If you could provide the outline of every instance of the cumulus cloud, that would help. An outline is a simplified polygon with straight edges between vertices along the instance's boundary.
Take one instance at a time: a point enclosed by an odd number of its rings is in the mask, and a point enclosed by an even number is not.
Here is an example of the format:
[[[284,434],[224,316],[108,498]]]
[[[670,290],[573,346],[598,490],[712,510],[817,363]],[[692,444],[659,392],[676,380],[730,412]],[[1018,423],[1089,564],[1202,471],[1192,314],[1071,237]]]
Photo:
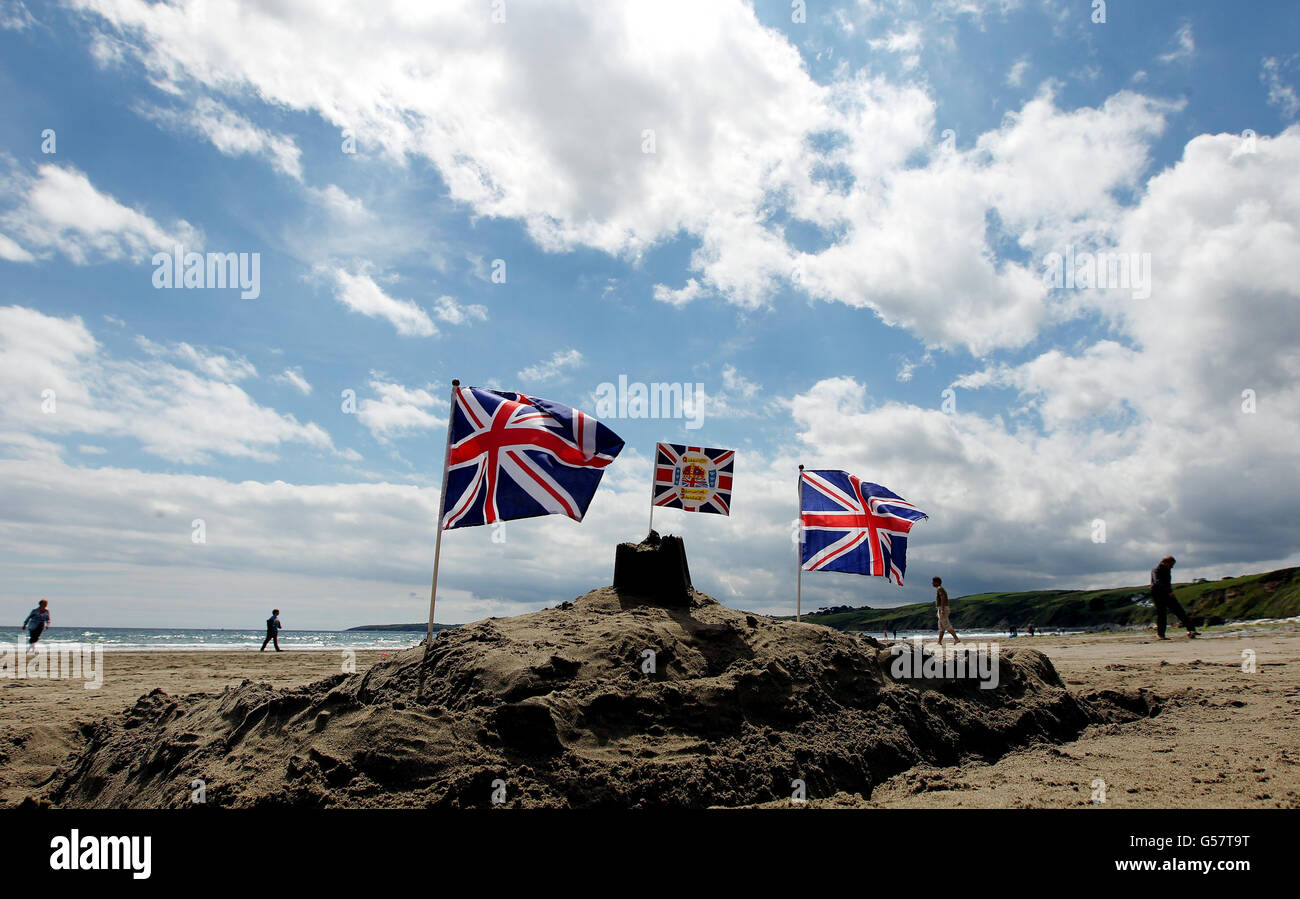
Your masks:
[[[1300,196],[1291,186],[1300,163],[1300,126],[1273,138],[1260,137],[1255,153],[1241,154],[1237,135],[1203,135],[1190,141],[1178,163],[1150,180],[1142,201],[1118,218],[1117,238],[1159,260],[1151,298],[1137,302],[1118,290],[1077,290],[1079,308],[1103,317],[1124,340],[1101,339],[1075,352],[1050,349],[1019,365],[987,367],[957,380],[957,388],[1015,390],[1026,402],[1010,421],[885,404],[877,409],[850,408],[849,419],[861,423],[834,433],[816,417],[853,400],[854,393],[838,383],[822,383],[797,406],[809,443],[853,453],[855,441],[876,441],[857,450],[874,464],[897,464],[898,477],[923,483],[942,471],[933,503],[983,537],[1009,535],[1053,572],[1124,571],[1168,551],[1211,568],[1244,562],[1277,564],[1291,557],[1300,531],[1289,512],[1300,499],[1293,473],[1300,457],[1300,248]],[[1083,525],[1095,517],[1106,521],[1110,537],[1103,549],[1091,544]],[[890,434],[908,449],[906,458],[880,444],[878,434]],[[953,550],[968,566],[978,555],[974,543]],[[976,496],[999,498],[981,510]],[[1213,500],[1227,490],[1232,502]]]
[[[307,187],[307,193],[317,203],[341,219],[354,222],[370,221],[373,217],[363,201],[350,195],[336,184],[330,184],[323,188]]]
[[[700,283],[694,278],[690,278],[683,287],[676,289],[671,288],[663,284],[656,284],[653,289],[653,297],[657,301],[676,306],[683,306],[707,293]]]
[[[10,236],[0,235],[0,256],[11,261],[32,261],[59,253],[77,265],[98,261],[127,259],[138,263],[159,250],[171,251],[177,243],[195,251],[201,248],[202,236],[183,219],[164,227],[139,209],[127,207],[113,197],[96,189],[86,174],[70,166],[44,164],[31,176],[12,170],[2,185],[18,203],[0,214],[0,225]]]
[[[487,321],[487,307],[477,304],[463,304],[449,296],[442,296],[435,302],[435,313],[440,321],[453,325],[459,325],[469,323],[473,321]]]
[[[535,382],[545,382],[555,380],[567,374],[568,370],[574,368],[583,362],[583,356],[581,352],[573,348],[566,350],[556,350],[550,358],[527,367],[518,372],[518,377],[524,381]]]
[[[448,401],[436,397],[425,388],[410,388],[386,379],[381,373],[373,373],[369,385],[378,398],[365,398],[358,404],[357,419],[378,441],[386,443],[395,437],[406,436],[414,432],[447,427],[447,420],[430,410],[448,408]]]
[[[303,374],[301,367],[295,366],[284,370],[281,374],[272,376],[271,380],[291,386],[305,396],[311,395],[313,388]]]
[[[630,257],[664,240],[686,234],[698,242],[685,287],[655,286],[656,299],[679,305],[709,293],[746,308],[760,308],[791,284],[815,298],[872,310],[888,324],[909,328],[929,345],[981,352],[1024,345],[1055,315],[1035,270],[994,253],[993,247],[1012,240],[1029,249],[1097,238],[1117,211],[1116,194],[1137,184],[1169,107],[1133,93],[1119,93],[1095,109],[1059,110],[1050,91],[1039,94],[963,151],[936,152],[935,101],[922,87],[893,85],[879,75],[841,70],[830,84],[816,83],[787,37],[760,24],[749,5],[731,0],[701,6],[687,2],[569,3],[512,10],[511,27],[498,29],[470,0],[435,11],[375,3],[360,21],[329,6],[300,7],[291,18],[254,5],[237,16],[200,17],[197,10],[126,0],[110,4],[79,0],[159,78],[219,94],[256,95],[280,107],[316,113],[395,160],[419,155],[438,169],[451,197],[480,216],[520,220],[536,243],[550,251],[587,246]],[[357,305],[400,322],[399,333],[431,334],[426,315],[352,274]],[[1005,13],[1013,4],[952,0],[933,11],[937,20]],[[905,26],[880,38],[882,51],[914,52],[923,41],[921,28]],[[786,236],[791,219],[822,237],[812,245],[793,246]],[[689,34],[655,24],[689,19]],[[728,59],[729,78],[714,77],[718,58]],[[556,59],[585,59],[584,67],[556,66]]]
[[[196,97],[190,107],[182,109],[154,106],[140,109],[141,114],[169,130],[200,135],[224,155],[233,157],[244,155],[259,156],[268,160],[274,169],[298,181],[302,181],[301,151],[290,137],[274,134],[258,126],[223,103],[206,96]]]
[[[439,331],[428,313],[413,301],[394,298],[384,291],[371,276],[363,272],[351,272],[343,268],[334,268],[330,272],[334,285],[335,298],[348,309],[371,318],[378,318],[388,321],[401,336],[427,337],[436,335]]]
[[[79,317],[60,318],[21,306],[0,307],[0,428],[55,438],[76,435],[124,436],[134,439],[145,452],[173,463],[204,464],[219,456],[272,461],[283,444],[298,444],[320,451],[333,451],[331,437],[315,423],[304,423],[259,404],[231,380],[253,376],[254,370],[245,360],[208,353],[181,342],[167,347],[143,341],[144,359],[115,358],[104,351]],[[169,357],[187,366],[171,364]]]
[[[0,259],[12,262],[30,262],[35,261],[35,256],[20,246],[10,238],[3,234],[0,234]]]
[[[762,385],[744,376],[733,364],[723,364],[719,378],[703,381],[697,390],[688,395],[684,393],[684,414],[687,419],[726,419],[749,418],[771,414],[781,407],[781,400],[764,396]]]
[[[115,622],[144,625],[158,620],[157,604],[184,594],[190,601],[169,613],[168,623],[226,627],[246,614],[253,620],[268,596],[301,626],[344,627],[365,623],[420,620],[426,613],[439,488],[386,483],[300,484],[146,472],[111,466],[84,468],[47,455],[24,459],[0,458],[0,479],[13,486],[0,506],[0,535],[9,551],[30,563],[6,566],[5,593],[49,595],[48,566],[56,563],[67,595],[57,601],[66,619],[94,622],[111,603]],[[492,541],[489,527],[451,532],[443,540],[438,607],[440,621],[464,621],[540,608],[607,582],[613,551],[606,538],[609,533],[632,533],[632,518],[644,525],[644,484],[608,477],[584,524],[553,518],[508,523],[508,541]],[[572,558],[564,571],[539,579],[555,557]],[[193,544],[191,522],[203,518],[206,543]],[[484,563],[495,571],[490,584],[481,577]]]
[[[177,342],[167,345],[158,344],[140,335],[136,340],[138,346],[149,355],[162,358],[168,357],[180,360],[187,363],[193,368],[213,379],[232,382],[257,376],[256,367],[242,356],[229,356],[193,346],[185,342]]]
[[[398,162],[415,157],[436,167],[451,198],[474,215],[516,220],[547,251],[589,247],[629,258],[668,239],[694,243],[689,278],[653,287],[656,301],[679,305],[712,295],[752,310],[793,286],[812,298],[867,310],[933,348],[966,349],[980,358],[958,379],[955,411],[881,400],[854,374],[822,379],[764,411],[787,411],[789,443],[771,454],[747,453],[733,521],[683,521],[700,585],[752,608],[789,611],[794,464],[846,468],[896,489],[932,515],[914,534],[910,582],[941,572],[957,593],[1004,586],[1107,584],[1134,577],[1171,550],[1198,573],[1294,559],[1300,368],[1299,129],[1260,138],[1250,154],[1235,135],[1199,135],[1172,166],[1150,178],[1149,151],[1178,107],[1124,90],[1091,107],[1063,108],[1050,85],[1007,114],[998,126],[944,149],[929,89],[843,68],[827,83],[814,82],[795,47],[741,3],[511,7],[512,27],[495,30],[477,2],[436,10],[375,3],[361,20],[327,4],[204,17],[195,6],[80,0],[112,32],[113,52],[141,59],[157,83],[210,94],[220,107],[251,96],[358,131],[361,145]],[[310,584],[324,570],[357,584],[399,585],[405,597],[425,575],[435,496],[414,486],[242,484],[120,471],[86,474],[61,462],[56,419],[37,417],[43,387],[70,398],[82,433],[143,435],[161,420],[164,445],[208,452],[271,451],[285,440],[326,447],[308,428],[253,403],[239,387],[202,370],[210,351],[169,351],[142,363],[108,359],[77,321],[20,319],[40,353],[5,343],[5,431],[22,502],[0,509],[10,535],[71,549],[47,520],[54,483],[86,491],[85,507],[65,499],[83,533],[160,508],[227,508],[216,564]],[[628,450],[611,469],[588,522],[512,523],[497,576],[487,580],[466,568],[450,576],[459,614],[559,600],[606,579],[611,538],[643,529],[648,461]],[[132,256],[174,231],[100,194],[90,221],[110,219],[117,227],[83,233],[70,207],[30,201],[49,166],[15,192],[25,216],[1,218],[0,256],[20,260],[80,246],[86,259]],[[1156,265],[1150,298],[1109,290],[1051,290],[1040,277],[1043,255],[1070,247],[1148,252]],[[482,316],[446,297],[426,311],[362,269],[327,270],[342,304],[417,337]],[[381,442],[446,426],[444,400],[374,373],[358,419]],[[727,365],[708,399],[720,410],[749,411],[762,395],[758,384]],[[858,578],[826,576],[812,587],[843,601],[920,599]],[[148,398],[163,394],[238,423],[219,436]],[[1093,322],[1106,334],[1054,349],[1035,342],[1049,325]],[[140,529],[126,545],[143,560],[169,560],[174,533]],[[1013,3],[944,0],[933,16],[982,21]],[[1262,64],[1270,101],[1289,116],[1297,107],[1279,61]],[[890,24],[877,50],[908,54],[936,37]],[[582,356],[565,350],[518,373],[531,381],[559,377]],[[311,195],[344,218],[365,212],[333,184]],[[110,399],[79,401],[96,382],[131,399],[129,417]],[[904,0],[863,3],[867,20],[914,9]],[[1167,63],[1195,53],[1191,29],[1177,33]],[[459,549],[488,547],[483,534],[455,534]],[[1094,519],[1106,521],[1107,542],[1092,541]],[[574,559],[577,571],[554,572],[555,557]],[[658,21],[690,21],[690,29],[654,27]],[[717,59],[728,59],[728,78],[715,78]],[[246,151],[279,158],[255,141]]]
[[[1264,58],[1261,63],[1261,80],[1267,88],[1267,101],[1270,105],[1278,107],[1287,118],[1294,119],[1300,110],[1300,99],[1294,86],[1285,81],[1282,72],[1294,67],[1296,60],[1300,59],[1300,55],[1294,55],[1286,58],[1270,57]]]
[[[1021,56],[1011,67],[1008,71],[1005,77],[1005,83],[1010,86],[1017,87],[1021,86],[1025,74],[1029,68],[1029,62],[1027,58]]]

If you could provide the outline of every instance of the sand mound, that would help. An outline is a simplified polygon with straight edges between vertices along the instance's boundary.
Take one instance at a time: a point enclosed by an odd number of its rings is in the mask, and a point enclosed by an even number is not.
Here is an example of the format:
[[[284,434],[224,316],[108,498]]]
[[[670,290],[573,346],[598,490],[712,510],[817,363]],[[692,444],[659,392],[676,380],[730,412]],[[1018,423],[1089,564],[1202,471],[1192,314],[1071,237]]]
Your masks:
[[[997,689],[981,690],[972,680],[893,680],[888,649],[817,625],[781,622],[725,608],[708,596],[692,590],[688,607],[667,607],[610,586],[551,610],[464,626],[355,675],[340,675],[297,689],[277,689],[248,681],[223,693],[174,697],[156,689],[116,719],[105,719],[52,782],[48,796],[58,805],[85,807],[181,807],[189,805],[195,779],[205,782],[207,807],[304,806],[490,806],[499,779],[509,806],[736,806],[788,798],[794,778],[805,781],[808,798],[868,794],[876,783],[916,765],[947,766],[972,757],[989,760],[1031,742],[1072,740],[1089,724],[1133,719],[1155,711],[1124,696],[1080,698],[1065,689],[1048,658],[1029,648],[1002,651]]]

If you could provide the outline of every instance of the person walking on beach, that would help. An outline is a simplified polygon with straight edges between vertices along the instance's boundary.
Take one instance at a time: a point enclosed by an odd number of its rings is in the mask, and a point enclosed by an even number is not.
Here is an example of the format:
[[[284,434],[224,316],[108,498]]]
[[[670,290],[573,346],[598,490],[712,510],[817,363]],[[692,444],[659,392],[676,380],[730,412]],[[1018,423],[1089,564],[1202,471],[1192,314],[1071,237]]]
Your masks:
[[[263,643],[259,651],[264,651],[268,642],[272,642],[276,652],[281,652],[278,642],[278,632],[281,628],[281,624],[278,618],[279,613],[279,609],[273,609],[271,617],[267,619],[267,633]]]
[[[1151,596],[1156,609],[1158,640],[1169,640],[1166,635],[1167,613],[1171,610],[1187,630],[1189,638],[1195,638],[1200,635],[1191,623],[1185,611],[1173,595],[1171,580],[1171,571],[1176,562],[1174,556],[1166,556],[1151,571]]]
[[[950,611],[949,599],[940,577],[936,576],[932,580],[932,584],[936,589],[936,600],[939,634],[938,642],[941,645],[945,633],[951,633],[956,643],[961,643],[960,639],[950,623],[949,617]]]
[[[45,629],[51,626],[50,614],[48,610],[48,603],[47,599],[41,599],[37,608],[32,609],[22,625],[23,629],[28,633],[28,647],[34,647]]]

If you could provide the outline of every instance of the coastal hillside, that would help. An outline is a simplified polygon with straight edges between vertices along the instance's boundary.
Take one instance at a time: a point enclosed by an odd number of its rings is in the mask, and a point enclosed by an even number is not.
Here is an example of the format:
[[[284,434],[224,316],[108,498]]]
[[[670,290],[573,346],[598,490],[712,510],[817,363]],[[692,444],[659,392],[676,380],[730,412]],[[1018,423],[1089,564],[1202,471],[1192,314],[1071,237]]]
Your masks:
[[[1153,623],[1155,616],[1148,585],[1095,590],[1059,590],[977,594],[952,599],[952,621],[957,630],[1003,629],[1010,625],[1022,629],[1031,623],[1042,628],[1081,628],[1103,626],[1139,626]],[[1300,568],[1288,568],[1275,571],[1200,583],[1175,583],[1175,597],[1200,625],[1213,625],[1227,621],[1300,616]],[[921,603],[887,609],[843,608],[805,615],[803,619],[843,631],[928,630],[935,626],[933,603]]]

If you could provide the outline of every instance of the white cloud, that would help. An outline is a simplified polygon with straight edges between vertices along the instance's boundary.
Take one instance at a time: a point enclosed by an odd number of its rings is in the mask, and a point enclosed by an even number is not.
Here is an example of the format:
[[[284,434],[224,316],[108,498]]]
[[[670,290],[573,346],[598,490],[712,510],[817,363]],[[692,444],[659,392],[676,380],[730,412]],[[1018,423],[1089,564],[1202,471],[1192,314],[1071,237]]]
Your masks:
[[[1287,118],[1294,119],[1300,111],[1300,99],[1294,86],[1285,82],[1282,77],[1282,71],[1292,67],[1299,56],[1295,55],[1287,58],[1267,57],[1261,61],[1261,81],[1268,87],[1267,102],[1271,105],[1278,107]]]
[[[292,139],[266,131],[224,104],[209,97],[196,97],[189,109],[156,107],[140,108],[141,114],[162,126],[177,131],[195,133],[209,141],[221,154],[232,157],[244,155],[260,156],[268,160],[274,169],[298,181],[302,180],[301,152]]]
[[[12,262],[30,262],[35,261],[35,257],[30,253],[4,234],[0,234],[0,259]]]
[[[1160,61],[1166,64],[1191,57],[1195,52],[1195,42],[1191,23],[1184,23],[1177,31],[1172,40],[1175,45],[1174,49],[1159,56]]]
[[[0,29],[18,31],[23,31],[38,23],[36,19],[31,15],[22,0],[5,0],[0,5]]]
[[[107,466],[84,468],[34,454],[22,460],[0,458],[0,480],[13,486],[0,506],[0,538],[21,563],[7,564],[2,598],[12,601],[30,589],[52,597],[66,620],[93,622],[112,603],[116,623],[156,624],[159,604],[186,596],[183,606],[170,601],[167,624],[225,626],[257,611],[269,595],[297,627],[343,627],[365,623],[420,620],[427,608],[439,488],[380,483],[306,485],[179,474],[158,474]],[[627,531],[635,518],[644,527],[644,479],[635,485],[611,472],[583,524],[557,518],[510,522],[506,543],[492,542],[489,527],[449,532],[443,539],[437,620],[461,621],[540,608],[607,582],[613,550],[607,534]],[[554,557],[572,558],[555,577],[538,578]],[[57,566],[67,594],[49,593],[50,565]],[[207,543],[191,543],[191,521],[204,519]],[[427,454],[432,475],[438,476],[441,443]],[[490,582],[481,577],[485,563],[494,571]]]
[[[932,366],[935,364],[931,353],[925,353],[920,360],[915,361],[909,358],[903,359],[896,374],[896,379],[900,382],[907,382],[911,381],[917,368],[923,365]]]
[[[191,367],[213,379],[233,382],[257,376],[256,367],[242,356],[228,356],[194,347],[186,342],[178,342],[167,345],[155,343],[142,336],[137,336],[136,343],[143,351],[152,356],[177,359],[186,363]]]
[[[1035,567],[1063,576],[1086,573],[1093,584],[1169,552],[1206,568],[1280,562],[1292,556],[1300,531],[1290,510],[1300,503],[1300,415],[1300,197],[1293,172],[1300,171],[1300,125],[1276,137],[1260,136],[1255,153],[1241,153],[1239,135],[1201,135],[1187,144],[1178,163],[1151,179],[1140,202],[1118,218],[1115,230],[1120,245],[1139,248],[1158,261],[1151,297],[1137,303],[1120,290],[1081,290],[1072,299],[1085,314],[1098,315],[1121,340],[1101,339],[1074,353],[1052,348],[1017,366],[990,366],[957,380],[957,388],[1014,388],[1026,402],[1006,420],[967,413],[959,392],[957,415],[893,403],[867,408],[861,384],[825,380],[794,402],[806,444],[829,458],[852,458],[927,492],[911,499],[944,511],[934,531],[964,568],[1027,578]],[[1091,544],[1089,523],[1097,517],[1107,522],[1107,544]]]
[[[291,386],[305,396],[312,394],[312,386],[304,376],[301,367],[286,368],[280,375],[272,376],[271,380],[278,383],[282,383]]]
[[[1099,108],[1059,112],[1048,89],[1005,118],[1000,129],[982,134],[970,150],[938,151],[926,168],[901,169],[901,158],[885,164],[873,156],[881,171],[859,175],[860,188],[839,196],[827,190],[821,201],[821,215],[852,223],[845,238],[822,252],[799,254],[796,262],[797,280],[812,296],[875,310],[886,323],[905,327],[933,346],[964,346],[975,354],[1026,344],[1053,315],[1037,263],[998,261],[990,248],[990,214],[995,214],[999,226],[1037,256],[1107,231],[1120,208],[1112,193],[1119,187],[1135,187],[1148,161],[1147,141],[1163,128],[1162,107],[1132,92],[1117,94]],[[896,136],[896,153],[908,153],[930,130],[930,110]],[[897,120],[881,128],[904,129]]]
[[[1035,409],[1050,430],[1096,416],[1117,415],[1125,413],[1127,401],[1151,389],[1154,362],[1137,351],[1110,340],[1103,340],[1089,347],[1080,356],[1070,356],[1058,350],[1049,350],[1027,363],[1016,367],[1003,366],[960,377],[953,386],[976,389],[988,386],[1012,387],[1031,399],[1030,408]]]
[[[724,364],[721,370],[720,387],[714,387],[715,382],[706,381],[685,403],[684,414],[687,419],[722,419],[749,418],[769,414],[781,406],[778,400],[765,399],[762,395],[762,385],[745,377],[734,365]]]
[[[1021,86],[1025,74],[1029,68],[1029,62],[1027,58],[1021,57],[1014,63],[1008,71],[1005,77],[1005,83],[1010,86],[1017,87]]]
[[[959,392],[957,413],[873,400],[868,385],[848,376],[820,381],[787,400],[799,452],[746,458],[745,515],[691,536],[703,575],[752,603],[792,582],[792,572],[770,561],[787,551],[794,461],[848,468],[896,489],[932,514],[912,545],[913,562],[976,585],[1104,583],[1139,573],[1167,550],[1208,567],[1294,556],[1300,362],[1298,129],[1259,139],[1257,153],[1242,153],[1236,135],[1203,135],[1188,143],[1176,164],[1147,181],[1150,149],[1174,107],[1125,90],[1094,108],[1063,109],[1047,88],[986,133],[962,137],[963,150],[939,151],[934,99],[927,90],[841,69],[829,85],[813,81],[796,49],[741,4],[549,6],[545,15],[511,7],[512,27],[493,30],[478,4],[401,13],[380,2],[361,20],[326,5],[299,8],[291,19],[254,6],[234,25],[214,16],[205,30],[191,7],[97,1],[94,6],[157,77],[316,114],[393,158],[424,157],[474,215],[518,219],[545,249],[587,246],[627,256],[682,234],[699,243],[684,287],[654,286],[656,301],[679,304],[714,294],[746,308],[761,306],[792,281],[814,298],[869,310],[933,345],[986,354],[1009,346],[1034,348],[1012,365],[982,362],[956,382],[961,391],[1015,391],[1020,407],[977,415],[978,398]],[[311,487],[171,481],[130,472],[105,475],[87,489],[94,497],[192,495],[198,503],[233,494],[228,533],[247,524],[248,544],[227,558],[275,571],[319,560],[255,508],[306,516],[312,536],[346,546],[335,570],[343,576],[399,582],[421,570],[432,501],[425,493],[382,485]],[[462,597],[464,610],[545,592],[575,579],[566,571],[532,587],[521,583],[558,555],[593,562],[584,588],[607,578],[609,536],[643,528],[645,467],[628,451],[585,528],[550,521],[509,542],[505,580],[471,580],[491,595]],[[17,419],[11,446],[28,461],[5,482],[80,481],[27,422],[45,380],[74,398],[84,379],[56,384],[103,354],[67,326],[38,339],[43,352],[3,370],[41,369],[3,402]],[[1041,255],[1076,244],[1152,253],[1156,288],[1145,302],[1111,291],[1047,292],[1039,276]],[[375,375],[358,417],[378,440],[445,427],[442,400]],[[341,303],[409,334],[436,334],[432,316],[413,301],[391,298],[369,274],[330,270]],[[1045,352],[1032,343],[1044,327],[1072,318],[1099,322],[1108,336]],[[773,206],[826,235],[825,247],[800,253],[763,217]],[[718,410],[747,410],[760,395],[758,385],[724,366]],[[980,19],[1009,5],[951,0],[936,14]],[[1270,102],[1294,116],[1295,92],[1264,63]],[[563,374],[566,352],[518,373],[538,380]],[[109,382],[156,383],[127,365],[102,363]],[[475,316],[449,297],[432,315],[450,325]],[[350,198],[329,186],[313,196],[347,216]],[[4,222],[18,252],[53,252]],[[861,579],[828,579],[826,592],[866,592]],[[1206,514],[1207,488],[1228,490],[1235,499]],[[1109,542],[1089,540],[1092,518],[1107,519]],[[1173,59],[1195,51],[1190,28],[1179,34]],[[993,246],[1015,243],[1029,261],[1009,262]],[[98,500],[71,506],[89,529]],[[381,554],[363,542],[382,534],[398,549]],[[1258,412],[1241,412],[1242,390],[1258,395]],[[371,513],[386,520],[372,533],[355,534]],[[644,130],[655,130],[656,153],[641,153]],[[717,58],[730,60],[729,78],[715,78]],[[585,60],[582,67],[555,67],[556,58]],[[92,420],[101,405],[71,405]],[[847,174],[832,184],[819,174],[829,169]],[[105,422],[88,433],[120,433]]]
[[[581,352],[575,349],[558,350],[548,359],[527,367],[518,372],[518,378],[528,382],[544,382],[551,381],[566,375],[568,370],[580,365],[583,361],[583,356]]]
[[[307,192],[316,202],[330,211],[341,219],[357,222],[373,220],[373,216],[360,199],[352,197],[335,184],[329,184],[325,188],[307,187]]]
[[[449,296],[442,296],[435,302],[435,313],[440,321],[453,325],[458,325],[468,323],[472,321],[487,321],[487,307],[476,304],[462,304]]]
[[[727,364],[723,368],[723,386],[726,391],[742,399],[750,399],[763,390],[761,385],[746,378],[738,372],[735,366]]]
[[[683,306],[707,293],[695,278],[690,278],[682,288],[673,289],[663,284],[656,284],[653,289],[654,300],[676,306]]]
[[[3,186],[8,194],[21,199],[17,205],[0,214],[0,225],[25,245],[25,250],[9,239],[0,242],[0,253],[12,261],[31,261],[23,256],[45,258],[57,252],[76,264],[85,264],[100,259],[110,260],[127,259],[138,262],[160,250],[170,251],[178,243],[194,251],[201,248],[202,236],[182,219],[165,228],[140,210],[130,208],[96,189],[85,174],[75,168],[47,164],[40,167],[34,178],[12,171]]]
[[[438,167],[453,199],[468,204],[479,215],[520,219],[538,243],[549,249],[588,245],[613,253],[633,253],[685,228],[715,241],[755,243],[739,213],[751,214],[762,202],[771,173],[799,150],[806,134],[826,124],[829,92],[809,79],[799,54],[780,33],[760,27],[751,8],[737,0],[701,6],[687,2],[556,6],[511,10],[511,27],[497,28],[473,1],[432,9],[376,3],[362,19],[328,7],[300,7],[291,18],[254,4],[236,16],[200,16],[197,10],[126,1],[110,5],[86,0],[78,4],[110,23],[158,79],[190,82],[232,96],[256,95],[281,108],[315,111],[337,127],[354,129],[361,143],[397,159],[418,153]],[[714,67],[718,58],[729,59],[732,76],[718,80]],[[656,134],[656,153],[641,152],[647,129]],[[582,70],[554,65],[555,59],[586,59]],[[686,20],[690,34],[662,23]]]
[[[365,272],[352,273],[342,268],[336,268],[329,272],[334,281],[336,299],[346,307],[367,317],[384,319],[393,325],[399,335],[428,337],[436,335],[438,330],[427,312],[413,301],[392,298]]]
[[[300,444],[319,451],[334,450],[328,434],[314,423],[301,424],[294,418],[258,404],[240,387],[212,374],[247,377],[252,370],[246,361],[205,353],[181,343],[168,349],[145,343],[150,353],[145,359],[114,358],[103,351],[79,317],[57,318],[26,307],[0,307],[0,429],[62,437],[76,434],[131,437],[145,452],[174,463],[203,464],[218,456],[272,461],[283,443]],[[164,356],[179,358],[200,371],[196,372],[160,360]]]
[[[664,240],[686,235],[698,241],[685,287],[655,286],[656,299],[677,305],[710,292],[745,308],[762,307],[793,281],[814,298],[870,309],[886,322],[909,328],[928,344],[981,352],[1024,345],[1061,309],[1053,309],[1034,270],[997,257],[994,240],[1014,240],[1029,249],[1095,234],[1115,218],[1117,191],[1136,186],[1168,106],[1125,91],[1095,109],[1060,110],[1050,92],[1041,93],[963,152],[936,153],[935,102],[926,90],[843,68],[829,85],[813,81],[798,50],[777,30],[764,28],[741,0],[551,5],[513,10],[510,27],[496,27],[472,0],[436,10],[374,3],[361,20],[329,6],[300,7],[291,18],[254,5],[235,16],[199,16],[196,10],[124,0],[110,4],[79,0],[118,32],[157,77],[233,96],[256,95],[280,108],[313,112],[395,160],[420,155],[438,168],[452,198],[482,217],[517,219],[547,251],[587,246],[630,258]],[[364,307],[388,309],[409,333],[431,333],[425,312],[387,297],[370,282],[357,281]],[[801,253],[789,244],[772,204],[828,236],[823,249]],[[1005,14],[1015,3],[950,0],[926,21]],[[915,53],[929,32],[913,24],[881,37],[883,49]],[[719,58],[728,59],[728,78],[715,77]],[[555,66],[556,59],[584,59],[583,67]],[[932,157],[923,168],[908,164],[920,153]],[[993,214],[1006,234],[989,235]],[[845,171],[846,179],[826,180],[826,170]],[[654,153],[642,152],[652,131]],[[663,27],[684,20],[692,28]]]
[[[448,421],[429,410],[449,408],[449,402],[436,397],[425,388],[410,388],[388,380],[381,374],[373,372],[370,386],[379,399],[367,398],[358,403],[357,419],[378,441],[386,443],[392,438],[405,436],[417,431],[446,428]]]
[[[923,46],[922,27],[920,22],[909,22],[903,30],[890,33],[885,37],[868,40],[868,44],[874,51],[901,54],[904,70],[914,69],[920,62],[919,52]]]

